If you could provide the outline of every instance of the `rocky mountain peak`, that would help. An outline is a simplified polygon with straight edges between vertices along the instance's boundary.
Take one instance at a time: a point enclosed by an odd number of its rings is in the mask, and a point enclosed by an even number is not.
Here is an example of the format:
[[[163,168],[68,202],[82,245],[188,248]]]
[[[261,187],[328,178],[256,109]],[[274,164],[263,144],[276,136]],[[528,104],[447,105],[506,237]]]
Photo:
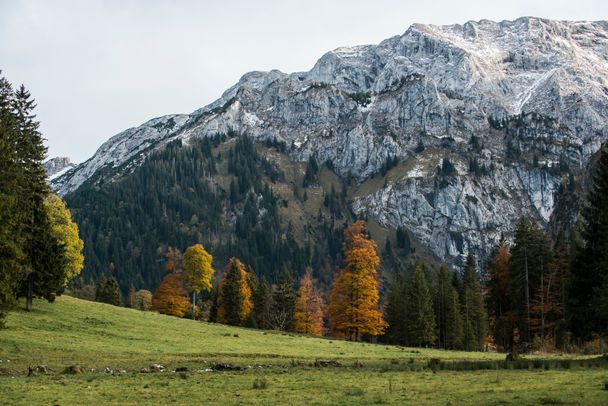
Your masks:
[[[338,48],[323,55],[310,71],[287,74],[277,71],[248,73],[216,101],[188,115],[165,116],[119,134],[104,144],[90,160],[52,182],[59,194],[74,192],[84,181],[110,167],[112,176],[124,176],[150,153],[172,140],[206,137],[219,133],[237,132],[259,140],[274,139],[286,143],[292,161],[305,161],[314,153],[320,162],[329,162],[341,179],[354,180],[358,187],[350,202],[353,214],[375,218],[383,228],[406,227],[441,259],[459,259],[471,249],[483,258],[502,233],[509,236],[517,219],[524,214],[546,225],[550,218],[560,183],[568,171],[579,172],[608,136],[606,113],[608,109],[608,23],[555,21],[525,16],[513,21],[476,21],[444,26],[414,24],[404,33],[373,45]],[[372,181],[390,159],[400,162],[378,186]],[[446,160],[456,170],[443,173],[440,168]]]

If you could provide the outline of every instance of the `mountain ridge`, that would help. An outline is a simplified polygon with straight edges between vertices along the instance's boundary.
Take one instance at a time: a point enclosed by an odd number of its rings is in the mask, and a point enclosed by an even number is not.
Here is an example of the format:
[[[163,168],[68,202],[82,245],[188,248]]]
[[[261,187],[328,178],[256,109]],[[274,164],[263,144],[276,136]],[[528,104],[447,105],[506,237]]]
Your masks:
[[[354,215],[374,218],[385,228],[406,227],[442,260],[461,259],[470,249],[483,259],[502,234],[509,236],[519,215],[528,215],[547,227],[555,204],[555,194],[569,172],[580,176],[589,158],[608,136],[602,112],[608,110],[608,22],[569,22],[523,17],[516,20],[496,22],[486,20],[443,26],[414,24],[403,33],[373,45],[337,48],[324,54],[309,71],[288,74],[277,71],[247,73],[215,101],[188,115],[171,115],[153,119],[138,127],[123,131],[104,143],[92,158],[51,183],[60,195],[70,194],[105,167],[115,177],[126,176],[152,152],[179,138],[187,143],[191,139],[235,132],[259,141],[276,140],[285,143],[292,162],[307,161],[313,154],[321,162],[329,162],[337,175],[362,185],[377,176],[389,160],[398,159],[400,176],[371,192],[354,196],[349,204]],[[457,172],[444,174],[437,170],[447,161]]]

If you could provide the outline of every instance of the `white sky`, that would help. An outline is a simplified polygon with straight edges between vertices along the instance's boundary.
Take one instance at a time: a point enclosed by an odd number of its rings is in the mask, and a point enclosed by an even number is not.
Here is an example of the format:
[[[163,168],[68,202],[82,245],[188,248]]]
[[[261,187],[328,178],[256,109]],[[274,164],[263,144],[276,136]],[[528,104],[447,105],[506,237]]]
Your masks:
[[[49,148],[49,156],[69,156],[75,163],[88,159],[103,142],[116,133],[157,116],[173,113],[188,113],[211,102],[248,71],[278,69],[285,72],[309,70],[323,53],[341,46],[377,43],[386,38],[403,33],[412,23],[449,24],[482,19],[500,20],[531,16],[568,20],[608,20],[608,0],[516,0],[504,1],[430,0],[374,1],[286,0],[269,1],[239,0],[212,1],[112,0],[34,1],[0,0],[0,70],[15,86],[24,83],[38,102],[37,114]]]

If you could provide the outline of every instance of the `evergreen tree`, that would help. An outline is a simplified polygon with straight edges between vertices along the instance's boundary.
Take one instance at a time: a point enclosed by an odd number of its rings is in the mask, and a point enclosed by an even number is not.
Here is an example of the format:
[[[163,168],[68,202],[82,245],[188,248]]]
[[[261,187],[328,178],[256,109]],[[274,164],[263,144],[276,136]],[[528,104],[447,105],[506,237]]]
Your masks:
[[[603,144],[593,178],[593,184],[587,196],[587,202],[583,212],[582,244],[576,248],[575,255],[570,273],[570,281],[568,295],[568,309],[569,324],[572,331],[578,338],[589,339],[594,332],[604,336],[608,335],[608,144]]]
[[[271,296],[270,287],[265,277],[261,277],[257,282],[252,296],[253,302],[253,312],[254,327],[262,329],[269,329],[271,325],[270,322]]]
[[[405,302],[406,328],[407,333],[406,340],[406,345],[423,346],[433,345],[436,340],[436,326],[432,299],[422,264],[418,264],[410,276],[407,282]]]
[[[111,304],[119,307],[122,303],[120,290],[117,282],[115,278],[110,276],[109,280],[102,276],[99,281],[97,286],[96,301],[104,303]]]
[[[0,77],[0,194],[3,198],[0,198],[0,327],[4,326],[4,318],[7,312],[15,304],[16,292],[27,274],[26,262],[27,258],[24,250],[25,236],[23,225],[25,218],[21,203],[23,181],[22,170],[16,147],[19,136],[17,121],[12,109],[14,96],[12,86],[4,77]]]
[[[471,252],[467,257],[464,269],[463,278],[461,300],[461,310],[463,322],[463,346],[466,351],[477,351],[482,350],[487,331],[487,315],[476,268],[476,260]]]
[[[247,273],[243,264],[237,258],[232,258],[228,264],[226,273],[220,285],[218,296],[217,322],[232,325],[242,325],[249,315],[252,309],[253,305],[251,301],[251,291],[249,286]]]
[[[303,180],[303,187],[307,187],[318,183],[318,177],[319,167],[318,163],[314,154],[310,156],[308,161],[305,174]]]
[[[105,286],[105,293],[103,302],[117,306],[121,306],[122,302],[120,290],[117,282],[114,277],[110,277],[107,282]]]
[[[536,223],[532,222],[524,216],[518,223],[515,234],[514,244],[511,250],[509,282],[510,282],[510,293],[513,303],[513,312],[515,324],[519,331],[520,337],[523,342],[524,346],[532,343],[532,331],[531,327],[532,309],[532,300],[534,292],[541,284],[541,277],[549,268],[551,261],[551,253],[545,236]]]
[[[488,291],[487,306],[490,318],[490,326],[495,342],[499,349],[506,351],[513,351],[512,343],[514,325],[513,324],[514,314],[512,310],[512,300],[510,294],[510,272],[509,267],[510,257],[510,253],[505,239],[502,236],[499,243],[493,250],[491,254],[487,265],[488,283]]]
[[[293,331],[294,327],[294,323],[296,296],[293,278],[288,270],[284,269],[279,278],[278,282],[272,291],[271,314],[271,324],[273,329],[288,331]]]
[[[439,270],[437,277],[435,289],[436,293],[435,307],[438,332],[438,341],[439,347],[450,349],[461,349],[463,345],[463,322],[460,310],[459,296],[452,283],[453,278],[446,265],[442,265]]]
[[[0,77],[0,193],[1,197],[0,202],[0,327],[3,323],[5,312],[14,304],[17,297],[26,297],[26,309],[31,310],[34,296],[41,297],[50,301],[63,292],[67,278],[73,270],[70,266],[73,262],[70,257],[72,247],[69,240],[62,241],[63,233],[57,232],[62,230],[52,206],[44,205],[49,195],[49,188],[46,182],[46,173],[43,166],[46,151],[34,113],[35,103],[23,85],[15,91],[5,78]]]
[[[96,288],[95,301],[99,302],[103,302],[103,298],[105,297],[107,278],[102,274],[97,281]]]
[[[387,298],[387,302],[385,311],[385,315],[388,326],[386,332],[387,339],[392,343],[402,345],[406,345],[407,341],[407,332],[408,330],[406,313],[406,290],[407,286],[405,276],[402,272],[398,272],[395,277],[391,285]]]

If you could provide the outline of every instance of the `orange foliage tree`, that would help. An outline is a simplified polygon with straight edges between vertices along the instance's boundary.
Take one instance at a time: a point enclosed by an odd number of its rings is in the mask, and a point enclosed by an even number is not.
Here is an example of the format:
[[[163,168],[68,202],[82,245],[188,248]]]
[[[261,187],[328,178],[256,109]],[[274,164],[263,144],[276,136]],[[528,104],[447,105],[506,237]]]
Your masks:
[[[228,264],[226,273],[219,287],[218,298],[217,320],[221,323],[233,325],[242,325],[252,311],[253,305],[251,297],[251,289],[248,283],[248,275],[242,262],[236,258],[231,258]]]
[[[343,249],[344,256],[343,263],[344,267],[340,271],[332,287],[328,309],[331,331],[334,335],[357,341],[363,334],[378,335],[382,334],[388,325],[384,320],[382,315],[378,308],[379,295],[378,291],[379,283],[377,276],[377,270],[380,260],[377,254],[375,243],[367,237],[363,221],[359,220],[345,230]]]
[[[183,255],[178,248],[169,247],[166,253],[166,259],[165,268],[169,273],[165,276],[157,289],[152,296],[152,301],[150,309],[165,314],[179,317],[183,317],[186,313],[189,307],[189,301],[188,294],[184,285],[184,280],[182,272],[183,262]]]
[[[307,272],[301,280],[296,302],[295,315],[295,331],[301,333],[317,336],[322,336],[323,332],[323,301],[320,295],[314,285],[311,273]]]
[[[183,317],[186,313],[189,307],[189,302],[188,295],[183,283],[183,279],[181,273],[169,273],[164,278],[162,282],[152,297],[152,304],[151,309],[159,312],[163,314],[171,315],[179,317]]]

